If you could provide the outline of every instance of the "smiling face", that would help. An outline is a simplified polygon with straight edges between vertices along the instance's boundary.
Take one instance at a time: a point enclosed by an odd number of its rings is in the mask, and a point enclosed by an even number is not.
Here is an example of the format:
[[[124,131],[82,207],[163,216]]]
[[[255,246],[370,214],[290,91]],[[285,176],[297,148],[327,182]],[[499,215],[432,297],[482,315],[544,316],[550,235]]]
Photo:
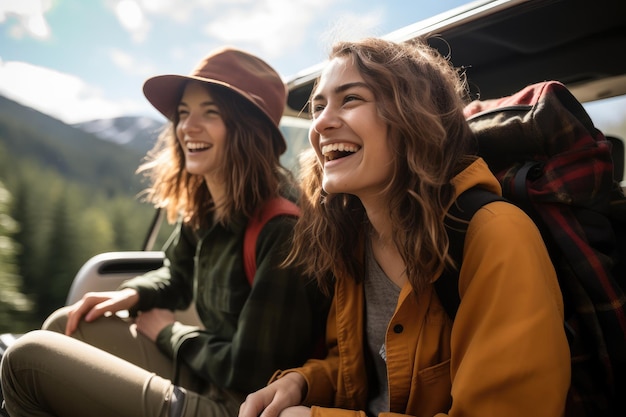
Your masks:
[[[185,88],[177,110],[178,114],[178,122],[176,126],[176,135],[184,153],[186,170],[191,174],[202,175],[208,184],[214,183],[219,180],[224,158],[227,130],[218,107],[205,85],[199,82],[188,82]]]
[[[323,189],[329,193],[345,193],[354,194],[362,200],[381,197],[381,193],[388,184],[392,175],[393,155],[387,136],[387,125],[378,113],[374,93],[364,80],[350,57],[335,57],[327,65],[314,92],[311,104],[313,119],[313,123],[310,132],[310,141],[323,167]]]

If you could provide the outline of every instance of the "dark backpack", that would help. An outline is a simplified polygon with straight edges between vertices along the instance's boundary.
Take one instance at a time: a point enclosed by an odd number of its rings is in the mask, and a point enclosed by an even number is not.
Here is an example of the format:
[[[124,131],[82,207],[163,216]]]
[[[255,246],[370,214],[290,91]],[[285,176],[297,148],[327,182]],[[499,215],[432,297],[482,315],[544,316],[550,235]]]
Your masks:
[[[565,304],[565,325],[572,355],[572,379],[566,416],[626,416],[626,295],[626,199],[613,174],[611,146],[604,136],[594,125],[582,106],[563,84],[556,82],[545,82],[529,86],[515,94],[501,99],[471,102],[465,109],[465,114],[478,141],[479,153],[486,161],[502,185],[503,197],[523,209],[538,226],[556,269]],[[452,216],[467,222],[482,205],[503,198],[483,190],[471,189],[461,195],[451,210],[447,226],[450,240],[450,254],[458,265],[462,260],[465,223],[453,222]],[[434,285],[450,317],[454,318],[459,303],[458,284],[458,270],[447,270]]]

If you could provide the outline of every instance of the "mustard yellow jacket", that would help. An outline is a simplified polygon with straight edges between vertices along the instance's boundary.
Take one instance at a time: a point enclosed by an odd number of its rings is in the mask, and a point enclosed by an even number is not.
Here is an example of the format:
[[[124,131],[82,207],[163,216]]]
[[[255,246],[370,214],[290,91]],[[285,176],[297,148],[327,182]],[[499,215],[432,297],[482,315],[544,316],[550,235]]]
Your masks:
[[[570,378],[570,355],[563,325],[563,303],[555,272],[537,228],[521,210],[505,202],[493,202],[479,210],[470,223],[464,247],[464,260],[460,273],[459,289],[462,300],[454,323],[448,318],[433,288],[416,295],[409,284],[402,288],[395,312],[388,326],[386,340],[390,411],[380,416],[399,414],[423,417],[452,416],[554,417],[563,415]],[[327,325],[328,358],[321,360],[311,360],[295,371],[303,375],[309,384],[305,404],[312,405],[312,417],[364,417],[368,395],[366,363],[364,356],[364,295],[362,286],[349,276],[339,276],[337,280],[333,302]],[[476,185],[501,193],[500,186],[483,161],[477,160],[453,180],[458,193]]]

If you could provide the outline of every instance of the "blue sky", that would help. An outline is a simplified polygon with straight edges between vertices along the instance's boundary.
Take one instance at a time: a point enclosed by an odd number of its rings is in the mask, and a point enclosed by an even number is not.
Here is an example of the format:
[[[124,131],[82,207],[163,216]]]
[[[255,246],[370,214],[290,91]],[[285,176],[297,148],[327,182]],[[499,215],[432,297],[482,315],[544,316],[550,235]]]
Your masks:
[[[150,76],[167,73],[187,74],[203,56],[216,47],[228,44],[236,46],[261,56],[286,78],[322,61],[328,47],[334,39],[382,35],[464,4],[470,0],[392,0],[384,2],[377,0],[66,0],[0,0],[0,94],[51,115],[68,123],[125,115],[146,115],[156,118],[162,118],[147,102],[141,91],[144,80]]]

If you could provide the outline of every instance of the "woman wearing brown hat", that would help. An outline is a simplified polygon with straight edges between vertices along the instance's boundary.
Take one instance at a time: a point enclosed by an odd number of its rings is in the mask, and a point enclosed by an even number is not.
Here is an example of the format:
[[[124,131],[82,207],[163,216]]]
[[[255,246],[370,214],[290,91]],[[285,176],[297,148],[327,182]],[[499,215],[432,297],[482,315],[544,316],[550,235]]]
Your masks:
[[[276,216],[264,226],[256,241],[256,272],[251,286],[244,272],[243,239],[248,222],[269,201],[294,194],[289,175],[278,160],[287,147],[278,127],[286,99],[286,89],[278,74],[261,59],[239,50],[225,47],[209,54],[189,76],[165,75],[147,79],[143,89],[148,100],[172,122],[140,170],[148,173],[153,182],[148,194],[153,203],[166,209],[170,222],[179,219],[179,225],[166,250],[165,267],[125,282],[118,291],[86,294],[81,301],[55,312],[40,330],[24,335],[3,355],[2,387],[10,416],[235,416],[246,394],[264,386],[275,371],[301,365],[307,359],[325,320],[325,304],[314,283],[302,277],[297,269],[279,267],[289,249],[295,218],[287,215]],[[186,308],[193,300],[203,326],[191,326],[175,321],[173,310]],[[109,314],[128,309],[135,318],[134,324]]]

